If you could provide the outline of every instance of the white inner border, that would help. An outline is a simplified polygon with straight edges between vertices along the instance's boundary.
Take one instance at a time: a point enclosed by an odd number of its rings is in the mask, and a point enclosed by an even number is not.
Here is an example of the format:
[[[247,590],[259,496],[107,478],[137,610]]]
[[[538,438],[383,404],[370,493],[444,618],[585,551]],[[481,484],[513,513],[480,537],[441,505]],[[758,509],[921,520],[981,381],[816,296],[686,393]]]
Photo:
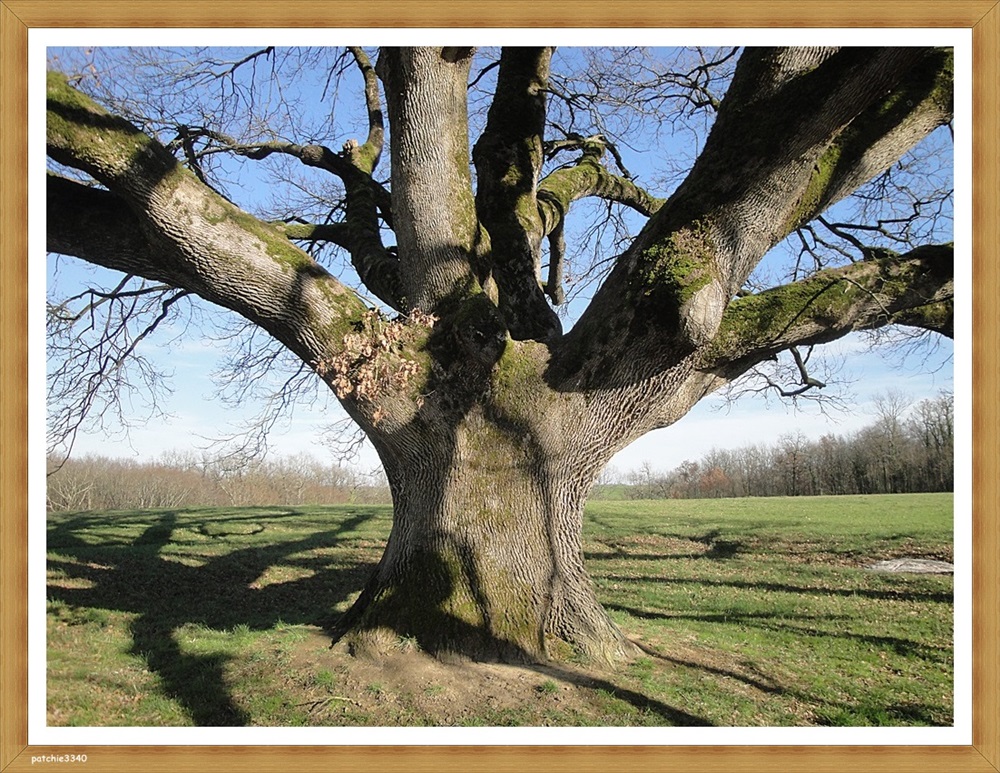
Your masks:
[[[971,114],[972,32],[966,29],[464,29],[353,30],[337,29],[33,29],[29,30],[29,365],[29,426],[29,722],[29,744],[74,747],[96,745],[588,745],[970,745],[972,741],[971,640],[971,589],[972,484],[971,343]],[[613,45],[689,46],[782,45],[931,45],[955,47],[955,271],[956,311],[954,375],[955,393],[955,726],[942,728],[242,728],[50,727],[46,725],[45,518],[45,275],[45,74],[47,46],[322,45],[410,45],[415,44],[608,46]]]

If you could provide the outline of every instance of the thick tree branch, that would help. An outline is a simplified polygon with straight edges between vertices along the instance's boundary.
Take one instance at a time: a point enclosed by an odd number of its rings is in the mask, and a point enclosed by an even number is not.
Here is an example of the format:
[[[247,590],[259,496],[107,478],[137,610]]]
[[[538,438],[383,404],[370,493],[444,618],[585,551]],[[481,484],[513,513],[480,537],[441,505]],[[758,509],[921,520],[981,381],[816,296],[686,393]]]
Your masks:
[[[538,182],[538,204],[546,235],[552,231],[556,223],[563,219],[574,201],[587,197],[597,197],[622,204],[646,216],[652,216],[666,201],[653,196],[635,184],[631,179],[615,175],[608,171],[600,161],[608,145],[599,135],[577,143],[584,150],[581,158],[573,165],[559,168]]]
[[[330,242],[348,250],[355,268],[365,288],[389,307],[397,311],[404,311],[405,305],[399,273],[399,264],[392,249],[386,249],[379,238],[373,235],[376,231],[376,226],[363,220],[364,214],[354,215],[348,205],[349,215],[346,222],[319,224],[295,222],[272,222],[273,226],[290,240],[304,242]],[[354,201],[359,209],[370,214],[370,210],[362,206],[363,194],[359,194]]]
[[[168,249],[148,238],[139,221],[122,198],[106,190],[90,187],[55,174],[49,174],[47,178],[47,251],[75,256],[93,264],[177,286],[184,280],[183,273],[176,271]]]
[[[554,305],[561,305],[565,300],[565,292],[563,286],[563,279],[566,248],[564,234],[564,219],[559,219],[548,234],[550,258],[548,274],[544,289]]]
[[[597,417],[586,429],[596,438],[602,435],[626,405],[636,420],[625,436],[612,438],[620,447],[654,429],[669,426],[686,414],[697,401],[786,350],[834,341],[856,330],[873,329],[895,324],[919,326],[951,336],[953,315],[952,244],[924,246],[901,256],[860,261],[842,268],[824,270],[804,280],[732,300],[716,339],[688,356],[678,358],[676,351],[656,349],[635,355],[672,364],[666,368],[643,370],[631,362],[585,363],[580,370],[568,374],[557,365],[549,374],[563,389],[586,390],[590,383],[599,383],[602,387],[590,390],[590,403]],[[797,370],[803,387],[817,381],[807,371]],[[608,329],[607,341],[614,346],[614,329]],[[784,389],[787,394],[799,391],[798,398],[807,390]]]
[[[341,223],[330,223],[318,224],[295,221],[288,222],[278,221],[271,223],[276,229],[284,233],[288,239],[296,241],[313,242],[327,242],[335,244],[346,249],[350,247],[350,237],[348,225]]]
[[[182,125],[178,128],[181,140],[193,140],[203,138],[213,141],[215,144],[197,151],[197,155],[204,156],[216,153],[230,153],[255,160],[262,160],[274,154],[288,155],[301,161],[304,165],[324,170],[341,177],[350,167],[350,162],[345,156],[336,153],[324,145],[316,144],[302,145],[285,141],[275,140],[247,143],[239,141],[224,133],[207,127]]]
[[[824,270],[797,282],[736,299],[729,305],[716,339],[700,355],[702,369],[737,374],[785,349],[835,340],[855,330],[878,328],[890,324],[915,325],[950,337],[953,333],[953,247],[949,244],[920,247],[904,255],[863,261],[840,268]]]
[[[364,163],[371,163],[371,157],[377,161],[377,154],[369,147],[363,155],[356,141],[347,141],[342,152],[338,154],[326,146],[318,144],[300,144],[276,140],[252,143],[243,143],[224,133],[204,127],[180,126],[179,138],[173,142],[189,143],[198,138],[207,138],[216,144],[194,151],[197,158],[216,153],[230,153],[254,160],[262,160],[274,154],[286,155],[298,159],[303,165],[327,171],[343,179],[355,176],[357,171],[363,171],[366,182],[371,189],[370,193],[384,218],[391,223],[391,198],[389,192],[370,176],[370,172],[364,172]]]
[[[167,282],[239,313],[275,336],[306,362],[316,361],[341,347],[343,336],[365,308],[359,299],[276,229],[246,214],[202,184],[158,143],[125,121],[111,115],[68,84],[61,74],[49,73],[47,143],[50,155],[61,163],[86,171],[110,189],[102,192],[67,180],[50,177],[48,188],[50,249],[151,279]]]
[[[931,49],[905,48],[828,50],[829,49],[750,49],[743,55],[704,150],[686,180],[652,218],[630,249],[626,251],[572,332],[566,351],[581,362],[595,355],[603,360],[628,360],[655,342],[670,349],[693,351],[716,339],[730,302],[764,254],[824,202],[846,193],[849,183],[821,186],[822,169],[827,169],[825,180],[853,180],[855,175],[827,165],[829,150],[839,142],[846,154],[845,171],[863,163],[870,176],[888,168],[939,122],[948,99],[930,93],[926,101],[898,100],[897,92],[918,81],[927,88],[927,71],[936,73],[932,82],[951,82],[946,59]],[[905,108],[918,115],[928,109],[926,103],[935,105],[933,120],[878,120],[878,116]],[[864,141],[879,148],[877,153],[863,153]],[[614,372],[607,361],[599,371]]]
[[[487,246],[476,215],[469,164],[467,84],[472,52],[469,48],[383,48],[376,68],[384,84],[389,118],[392,129],[391,156],[392,197],[400,267],[406,307],[435,313],[483,289],[476,269]]]
[[[384,142],[384,123],[379,94],[378,78],[368,57],[360,47],[350,47],[349,49],[364,79],[365,86],[364,93],[369,125],[369,133],[365,143],[356,147],[345,146],[345,150],[349,151],[352,162],[357,168],[372,174],[381,156]]]
[[[549,276],[544,287],[545,292],[556,306],[564,301],[565,295],[562,285],[562,272],[565,254],[565,245],[563,234],[565,220],[572,203],[586,197],[596,197],[622,204],[646,216],[653,215],[663,204],[665,200],[654,197],[634,183],[631,179],[611,174],[600,161],[608,146],[607,140],[599,136],[571,141],[572,147],[583,150],[583,154],[574,165],[561,167],[539,181],[536,199],[538,210],[541,216],[543,233],[549,237],[550,251]]]
[[[848,127],[842,131],[817,160],[809,184],[788,224],[789,232],[799,225],[812,219],[868,181],[892,166],[900,156],[899,147],[910,148],[936,128],[949,122],[953,114],[953,51],[949,49],[933,49],[917,62],[889,92],[853,119]]]
[[[473,158],[477,172],[476,206],[480,221],[489,233],[492,247],[490,265],[499,290],[499,306],[514,339],[547,338],[561,331],[559,320],[549,306],[540,287],[541,245],[546,232],[536,199],[536,187],[543,160],[543,134],[545,126],[545,89],[548,79],[552,48],[504,48],[501,54],[496,90],[489,110],[486,128],[474,147]]]
[[[305,165],[325,170],[339,177],[345,186],[346,213],[344,230],[336,230],[336,238],[330,240],[348,249],[354,266],[366,287],[381,300],[392,308],[401,311],[404,305],[397,261],[383,246],[378,214],[391,223],[391,207],[389,193],[370,176],[381,152],[383,133],[377,94],[369,95],[371,87],[366,85],[366,95],[375,102],[369,106],[371,125],[368,141],[360,147],[356,141],[348,141],[340,155],[321,145],[301,145],[286,142],[240,143],[225,134],[205,128],[180,127],[187,143],[190,137],[206,137],[219,144],[214,148],[200,151],[204,154],[213,150],[231,152],[257,161],[276,153],[297,157]],[[288,238],[320,239],[319,233],[335,233],[331,231],[311,231],[309,237],[295,237],[285,228]],[[369,77],[370,65],[366,74],[366,83]]]

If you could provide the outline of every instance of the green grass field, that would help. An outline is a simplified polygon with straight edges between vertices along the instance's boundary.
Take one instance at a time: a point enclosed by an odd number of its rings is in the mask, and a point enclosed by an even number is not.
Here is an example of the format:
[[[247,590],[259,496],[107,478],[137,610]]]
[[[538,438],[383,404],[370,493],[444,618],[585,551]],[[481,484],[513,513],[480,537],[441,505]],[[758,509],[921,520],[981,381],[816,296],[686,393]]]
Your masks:
[[[383,506],[216,509],[50,515],[48,526],[48,723],[52,725],[651,725],[696,724],[722,726],[868,725],[950,725],[953,720],[952,576],[875,574],[861,568],[878,559],[905,556],[952,560],[952,496],[943,494],[770,499],[596,502],[587,511],[584,551],[600,597],[621,628],[648,654],[612,673],[575,661],[519,670],[493,666],[457,674],[417,653],[383,671],[330,650],[324,632],[357,594],[378,558],[392,518]],[[400,658],[413,647],[400,641]]]

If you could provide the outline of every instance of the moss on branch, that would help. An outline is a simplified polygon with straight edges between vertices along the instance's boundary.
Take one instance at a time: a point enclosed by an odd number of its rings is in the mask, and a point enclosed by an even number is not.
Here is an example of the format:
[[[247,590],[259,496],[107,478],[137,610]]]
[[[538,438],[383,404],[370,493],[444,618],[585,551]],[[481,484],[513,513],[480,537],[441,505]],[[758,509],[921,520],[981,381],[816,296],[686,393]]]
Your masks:
[[[111,114],[88,96],[71,86],[66,76],[56,71],[48,71],[46,86],[47,111],[46,116],[46,140],[48,154],[58,162],[85,171],[110,187],[122,182],[135,184],[157,179],[169,174],[179,167],[173,156],[158,142],[141,131],[125,119]]]
[[[854,118],[817,157],[807,185],[786,223],[784,233],[788,233],[807,222],[848,193],[862,181],[856,179],[857,172],[867,153],[878,144],[920,122],[926,122],[927,126],[941,125],[951,119],[953,108],[954,54],[951,48],[931,49],[894,88]]]
[[[733,300],[728,306],[714,341],[700,356],[707,367],[748,358],[758,361],[781,349],[798,344],[833,340],[853,330],[874,328],[896,323],[914,325],[949,334],[953,307],[951,295],[953,248],[948,244],[924,246],[899,257],[885,257],[856,263],[846,267],[821,271],[806,279]]]
[[[630,290],[635,306],[645,318],[662,328],[674,331],[674,335],[686,345],[703,345],[714,335],[724,307],[711,288],[718,287],[718,276],[716,247],[712,226],[708,220],[696,220],[690,224],[669,232],[641,251],[631,275]]]
[[[284,236],[283,231],[246,213],[202,183],[161,145],[124,119],[111,114],[86,95],[73,88],[61,73],[48,73],[47,143],[50,157],[89,174],[107,186],[111,192],[94,197],[74,196],[72,217],[89,222],[108,209],[108,197],[113,196],[128,213],[135,212],[135,225],[155,246],[155,251],[123,249],[121,254],[109,254],[116,240],[104,238],[105,254],[94,256],[94,239],[57,230],[60,248],[83,259],[149,278],[164,280],[237,312],[264,328],[306,361],[316,356],[318,349],[342,346],[343,337],[365,309],[359,298]],[[117,216],[101,224],[106,230],[115,229],[125,215]],[[75,183],[62,183],[58,192],[76,191]]]
[[[600,162],[601,152],[585,152],[575,165],[555,170],[539,182],[538,207],[543,219],[546,234],[551,233],[565,216],[573,202],[585,197],[597,197],[622,204],[646,216],[650,216],[660,209],[665,201],[652,195],[628,179],[612,174]]]

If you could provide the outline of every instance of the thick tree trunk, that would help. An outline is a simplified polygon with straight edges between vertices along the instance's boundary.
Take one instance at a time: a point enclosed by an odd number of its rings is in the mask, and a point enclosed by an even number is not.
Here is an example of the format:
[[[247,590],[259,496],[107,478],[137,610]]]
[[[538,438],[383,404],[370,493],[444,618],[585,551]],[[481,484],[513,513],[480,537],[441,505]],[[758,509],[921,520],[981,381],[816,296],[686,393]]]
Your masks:
[[[583,565],[578,528],[582,497],[560,501],[541,470],[484,474],[475,460],[468,460],[459,467],[453,465],[444,480],[437,470],[409,471],[405,476],[404,491],[397,491],[394,527],[378,569],[344,623],[351,626],[349,640],[356,651],[371,653],[386,652],[403,639],[414,638],[422,649],[436,655],[511,662],[539,661],[551,655],[555,640],[564,640],[592,659],[608,662],[627,657],[632,647],[600,607]]]
[[[387,651],[404,639],[414,639],[423,650],[437,655],[513,662],[536,661],[552,656],[561,640],[595,661],[612,662],[627,657],[635,650],[601,608],[584,567],[581,539],[583,506],[598,465],[579,462],[568,443],[566,424],[573,411],[535,383],[533,397],[518,387],[507,355],[492,373],[488,396],[460,413],[444,410],[432,400],[402,429],[380,426],[373,434],[394,494],[394,523],[381,563],[354,606],[340,622],[338,637],[345,636],[355,651],[373,654]],[[440,402],[451,408],[458,400],[453,396]]]

